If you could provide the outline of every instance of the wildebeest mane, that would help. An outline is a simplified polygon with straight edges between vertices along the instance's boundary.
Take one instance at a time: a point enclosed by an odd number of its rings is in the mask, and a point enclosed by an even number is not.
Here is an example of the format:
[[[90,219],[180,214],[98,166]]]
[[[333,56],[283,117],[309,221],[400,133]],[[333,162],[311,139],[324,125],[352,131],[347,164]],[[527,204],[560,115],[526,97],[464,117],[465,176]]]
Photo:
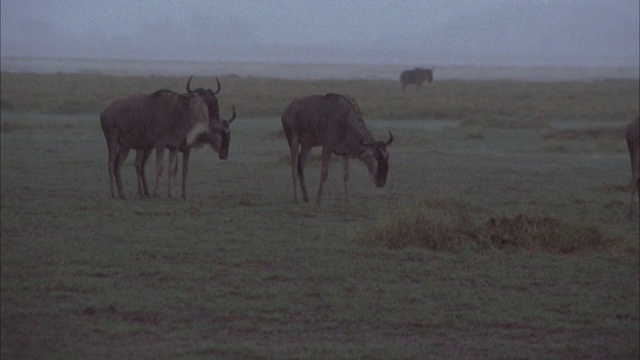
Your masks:
[[[358,131],[362,138],[365,142],[369,142],[373,141],[373,136],[366,127],[363,117],[362,113],[356,100],[352,96],[340,94],[332,93],[325,94],[325,98],[334,97],[338,97],[343,99],[347,101],[353,110],[355,115],[355,127]],[[355,141],[357,144],[361,142],[357,139],[351,139],[351,142]]]

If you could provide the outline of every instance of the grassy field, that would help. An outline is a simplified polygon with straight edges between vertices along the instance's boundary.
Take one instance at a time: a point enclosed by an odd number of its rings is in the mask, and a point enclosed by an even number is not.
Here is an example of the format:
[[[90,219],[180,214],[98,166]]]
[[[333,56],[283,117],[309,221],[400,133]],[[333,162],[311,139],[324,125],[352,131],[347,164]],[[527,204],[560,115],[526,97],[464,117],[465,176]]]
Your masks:
[[[380,81],[296,81],[224,78],[220,95],[223,115],[235,103],[239,118],[233,124],[229,160],[221,161],[208,147],[192,153],[187,202],[165,197],[136,201],[133,155],[125,162],[123,182],[130,199],[113,201],[108,197],[107,153],[97,114],[115,96],[167,87],[181,92],[186,78],[121,78],[97,76],[2,74],[1,151],[1,338],[3,359],[42,358],[230,359],[403,358],[594,358],[637,359],[640,355],[639,222],[626,220],[630,166],[623,137],[625,124],[638,114],[638,83],[621,81],[570,83],[464,82],[433,83],[421,92],[400,92],[396,83]],[[332,162],[322,204],[292,204],[288,151],[278,116],[293,96],[330,91],[350,93],[357,98],[374,137],[385,138],[388,130],[394,132],[387,187],[376,189],[361,162],[352,162],[351,179],[352,205],[344,205],[340,160]],[[308,188],[315,195],[320,173],[317,148],[307,169]],[[197,79],[196,87],[211,83],[211,79]]]

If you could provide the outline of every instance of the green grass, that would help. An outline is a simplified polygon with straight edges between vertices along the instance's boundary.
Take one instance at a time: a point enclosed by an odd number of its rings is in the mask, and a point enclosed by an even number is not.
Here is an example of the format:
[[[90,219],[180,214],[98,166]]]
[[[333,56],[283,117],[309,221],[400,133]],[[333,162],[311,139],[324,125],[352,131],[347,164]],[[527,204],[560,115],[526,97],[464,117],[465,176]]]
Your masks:
[[[278,117],[293,98],[309,94],[333,92],[349,94],[356,98],[366,118],[393,119],[448,119],[463,120],[466,124],[510,128],[547,126],[550,120],[609,120],[633,118],[639,113],[638,97],[640,92],[637,81],[623,80],[548,83],[509,81],[437,81],[419,91],[400,91],[397,81],[338,80],[299,81],[250,77],[220,76],[222,87],[220,95],[221,115],[225,116],[231,112],[231,106],[235,104],[239,117],[250,118]],[[127,77],[74,74],[21,74],[3,73],[0,81],[3,110],[57,114],[96,114],[106,107],[109,102],[118,97],[131,94],[149,92],[164,88],[184,93],[187,78],[154,76],[148,77]],[[214,88],[216,83],[214,77],[195,77],[192,86]]]
[[[639,222],[625,220],[630,172],[624,140],[613,135],[571,137],[561,132],[572,124],[552,118],[542,127],[459,126],[454,121],[384,120],[364,115],[373,136],[384,137],[390,129],[396,138],[390,148],[390,171],[386,188],[374,187],[363,164],[352,162],[350,186],[353,204],[344,205],[340,161],[331,162],[322,205],[292,203],[290,171],[286,159],[288,151],[277,114],[254,119],[244,115],[232,124],[231,156],[223,162],[207,147],[192,153],[187,202],[166,199],[166,173],[162,179],[162,197],[141,201],[135,199],[135,173],[131,154],[122,171],[127,200],[109,200],[105,145],[97,115],[37,114],[38,108],[20,108],[0,113],[1,306],[2,358],[202,358],[302,358],[639,358]],[[637,96],[632,103],[597,111],[601,117],[573,118],[584,128],[621,127],[630,119],[604,116],[637,108]],[[306,171],[311,196],[317,189],[320,163],[312,161]],[[91,76],[76,79],[87,86],[85,93],[109,92]],[[451,88],[491,87],[489,83],[444,83]],[[291,87],[315,89],[321,82],[291,82]],[[592,91],[593,83],[571,84],[579,94]],[[235,94],[231,81],[223,81],[223,91]],[[514,87],[570,86],[514,83]],[[370,103],[356,96],[364,110]],[[257,85],[266,85],[266,79],[252,79]],[[139,78],[110,80],[135,83]],[[558,143],[566,151],[549,151]],[[222,105],[233,103],[221,96]]]

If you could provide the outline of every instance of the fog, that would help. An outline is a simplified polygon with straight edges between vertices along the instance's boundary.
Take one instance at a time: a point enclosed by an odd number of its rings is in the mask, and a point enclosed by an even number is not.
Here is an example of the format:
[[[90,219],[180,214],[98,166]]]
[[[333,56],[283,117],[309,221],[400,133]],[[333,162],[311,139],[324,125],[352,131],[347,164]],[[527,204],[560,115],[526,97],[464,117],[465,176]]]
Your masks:
[[[166,0],[87,0],[83,1],[1,0],[1,57],[48,57],[61,58],[170,60],[244,62],[327,63],[437,65],[545,66],[640,66],[640,8],[638,0],[433,0],[346,1],[318,0],[213,1],[207,0],[170,1]]]

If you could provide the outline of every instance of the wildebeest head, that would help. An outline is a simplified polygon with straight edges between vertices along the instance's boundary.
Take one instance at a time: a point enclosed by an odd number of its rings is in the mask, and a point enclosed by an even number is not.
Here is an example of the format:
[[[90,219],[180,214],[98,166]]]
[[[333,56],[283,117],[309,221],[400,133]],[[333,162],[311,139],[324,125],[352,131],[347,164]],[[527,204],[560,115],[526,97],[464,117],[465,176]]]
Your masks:
[[[377,187],[385,187],[389,166],[388,162],[389,156],[386,147],[391,144],[393,140],[393,136],[391,132],[389,132],[390,137],[386,142],[380,141],[369,143],[364,143],[363,139],[360,144],[367,147],[371,150],[366,151],[365,156],[373,156],[377,164],[374,177],[374,182]]]
[[[229,124],[235,119],[236,115],[235,111],[235,107],[232,107],[232,116],[228,119],[222,119],[219,126],[216,130],[220,137],[220,144],[218,150],[219,158],[225,160],[223,159],[227,159],[229,150],[230,142],[230,129]]]
[[[423,69],[424,73],[425,72],[428,83],[431,83],[433,80],[433,68],[429,69]]]
[[[197,88],[193,90],[189,87],[193,76],[191,76],[188,81],[186,87],[187,93],[196,93],[203,99],[207,106],[209,113],[210,121],[213,123],[220,123],[220,118],[218,101],[216,95],[220,92],[221,88],[220,82],[216,76],[217,88],[216,92],[211,89]]]

